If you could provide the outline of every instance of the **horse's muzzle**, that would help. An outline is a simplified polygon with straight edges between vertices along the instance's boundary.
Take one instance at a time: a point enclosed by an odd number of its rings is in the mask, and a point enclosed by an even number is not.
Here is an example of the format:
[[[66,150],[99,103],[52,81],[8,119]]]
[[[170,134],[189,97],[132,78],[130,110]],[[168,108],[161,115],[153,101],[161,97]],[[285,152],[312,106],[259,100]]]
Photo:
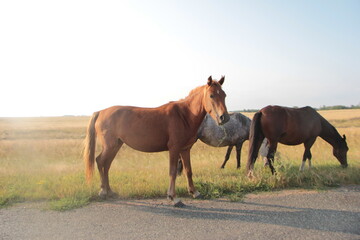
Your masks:
[[[220,119],[219,125],[222,125],[229,121],[230,117],[228,113],[226,113],[222,115],[218,118]]]
[[[342,166],[341,164],[342,168],[347,168],[348,166],[347,162],[346,164],[342,164]]]

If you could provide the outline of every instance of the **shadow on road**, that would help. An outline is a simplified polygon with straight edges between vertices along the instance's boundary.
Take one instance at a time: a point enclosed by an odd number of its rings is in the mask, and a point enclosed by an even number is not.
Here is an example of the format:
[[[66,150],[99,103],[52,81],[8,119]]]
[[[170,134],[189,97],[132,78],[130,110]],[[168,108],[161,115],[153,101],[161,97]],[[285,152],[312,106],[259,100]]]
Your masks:
[[[154,214],[186,219],[228,220],[233,221],[257,223],[292,227],[302,229],[309,229],[343,233],[360,234],[360,211],[326,209],[319,207],[305,207],[289,206],[286,204],[272,204],[261,202],[248,201],[242,202],[231,202],[218,200],[206,201],[202,200],[198,201],[191,201],[192,203],[182,208],[175,208],[168,202],[164,203],[152,202],[145,200],[138,200],[134,201],[117,201],[112,204],[126,205],[131,207],[138,211],[150,212]],[[312,194],[308,201],[316,200],[318,194]],[[288,200],[294,199],[294,195],[293,197]],[[320,198],[318,201],[322,201]]]

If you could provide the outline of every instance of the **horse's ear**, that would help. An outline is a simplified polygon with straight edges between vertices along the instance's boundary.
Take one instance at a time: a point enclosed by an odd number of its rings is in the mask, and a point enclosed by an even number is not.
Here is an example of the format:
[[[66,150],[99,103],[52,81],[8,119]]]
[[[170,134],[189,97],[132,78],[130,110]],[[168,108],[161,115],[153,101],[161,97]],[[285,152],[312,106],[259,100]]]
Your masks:
[[[346,137],[344,133],[343,137],[344,141],[346,141]]]
[[[213,79],[212,81],[212,76],[209,76],[207,84],[210,86],[211,86]]]
[[[225,78],[225,76],[222,76],[220,80],[218,82],[221,84],[219,85],[223,85]]]

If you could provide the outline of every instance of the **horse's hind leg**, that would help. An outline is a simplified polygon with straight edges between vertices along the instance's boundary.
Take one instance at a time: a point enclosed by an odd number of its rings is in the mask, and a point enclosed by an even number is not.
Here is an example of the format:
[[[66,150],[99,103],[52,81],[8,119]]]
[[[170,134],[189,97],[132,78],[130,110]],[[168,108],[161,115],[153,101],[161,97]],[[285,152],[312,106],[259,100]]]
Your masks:
[[[270,168],[273,175],[274,175],[276,171],[275,170],[273,165],[274,163],[274,158],[277,147],[277,142],[270,142],[270,144],[267,156],[268,161],[269,165]]]
[[[262,143],[259,151],[264,163],[264,167],[269,165],[268,161],[267,156],[269,149],[269,143],[267,139],[265,137]]]
[[[253,176],[253,171],[256,160],[257,159],[260,148],[261,145],[264,139],[264,137],[262,133],[260,133],[257,139],[249,139],[249,152],[247,164],[248,173],[247,174],[249,178],[252,178]]]
[[[233,145],[230,145],[227,150],[227,152],[225,156],[225,159],[222,165],[221,164],[221,168],[224,168],[230,156],[231,152],[233,148]]]
[[[123,143],[120,140],[116,141],[111,144],[106,144],[103,145],[103,149],[99,156],[96,159],[99,172],[101,180],[101,189],[99,193],[99,196],[103,198],[114,195],[114,194],[111,189],[109,183],[109,170],[112,162]]]

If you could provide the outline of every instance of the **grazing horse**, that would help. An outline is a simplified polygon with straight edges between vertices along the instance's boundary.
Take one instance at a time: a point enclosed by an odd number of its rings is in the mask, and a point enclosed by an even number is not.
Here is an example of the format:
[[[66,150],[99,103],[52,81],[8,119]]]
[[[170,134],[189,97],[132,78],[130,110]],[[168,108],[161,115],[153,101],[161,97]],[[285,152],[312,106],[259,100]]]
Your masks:
[[[228,146],[224,161],[221,166],[221,168],[224,168],[229,158],[234,145],[236,149],[237,168],[241,168],[241,151],[244,141],[248,140],[249,138],[251,119],[244,115],[240,113],[229,113],[230,118],[228,122],[222,125],[218,125],[211,117],[211,116],[207,114],[204,119],[198,131],[198,139],[199,139],[206,144],[215,147],[223,147]],[[268,148],[266,139],[264,139],[264,143],[261,145],[260,154],[261,156],[266,157]],[[178,169],[178,174],[181,174],[182,168],[181,160],[179,158]]]
[[[190,150],[197,138],[197,131],[207,112],[219,124],[223,124],[227,122],[229,117],[225,103],[226,93],[221,89],[224,82],[224,77],[217,81],[210,76],[206,85],[193,89],[187,97],[178,101],[171,102],[156,108],[144,108],[128,106],[114,106],[94,113],[89,123],[85,142],[84,159],[86,167],[86,174],[88,181],[92,178],[93,172],[95,155],[96,137],[100,139],[102,150],[96,160],[101,180],[101,190],[99,194],[102,197],[111,196],[113,193],[110,188],[108,175],[111,164],[118,151],[124,143],[136,150],[147,152],[152,152],[169,151],[169,166],[170,182],[167,194],[168,198],[174,202],[174,206],[183,206],[182,202],[176,198],[175,185],[178,159],[180,155],[185,169],[188,182],[188,191],[195,198],[200,196],[200,193],[195,189],[192,178],[192,172],[190,160]]]
[[[250,145],[247,166],[248,176],[252,177],[252,171],[259,151],[260,145],[264,138],[267,138],[269,142],[269,150],[267,155],[269,166],[274,175],[275,170],[272,164],[277,147],[278,142],[287,145],[298,145],[304,143],[305,149],[300,170],[303,170],[307,158],[309,161],[309,167],[311,167],[311,158],[312,156],[310,150],[316,139],[319,136],[327,142],[333,147],[333,155],[336,157],[343,167],[347,167],[347,154],[348,148],[345,135],[341,137],[337,130],[324,118],[315,110],[311,107],[297,108],[291,108],[276,106],[267,106],[255,114],[253,118],[250,130]]]

